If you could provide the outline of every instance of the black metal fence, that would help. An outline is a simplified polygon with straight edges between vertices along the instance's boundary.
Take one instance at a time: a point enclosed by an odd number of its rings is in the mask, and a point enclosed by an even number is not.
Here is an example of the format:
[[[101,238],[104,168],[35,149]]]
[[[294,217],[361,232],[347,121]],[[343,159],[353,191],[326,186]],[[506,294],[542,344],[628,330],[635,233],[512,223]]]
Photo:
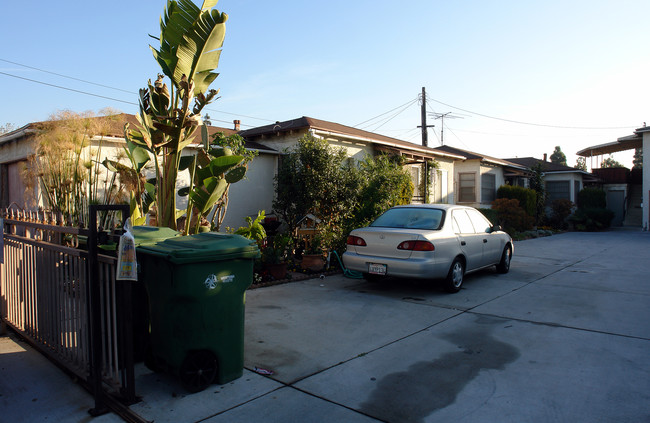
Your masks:
[[[13,210],[5,210],[1,212],[3,220],[3,262],[0,266],[0,318],[49,358],[78,377],[82,384],[92,392],[95,398],[95,408],[89,411],[95,416],[111,409],[121,414],[128,409],[125,405],[136,401],[134,377],[131,289],[133,282],[115,280],[117,258],[109,254],[99,254],[97,232],[91,220],[91,231],[62,225],[44,213],[26,213]],[[91,206],[91,217],[101,210],[121,210],[123,221],[128,217],[128,206]],[[141,421],[131,416],[128,421]]]

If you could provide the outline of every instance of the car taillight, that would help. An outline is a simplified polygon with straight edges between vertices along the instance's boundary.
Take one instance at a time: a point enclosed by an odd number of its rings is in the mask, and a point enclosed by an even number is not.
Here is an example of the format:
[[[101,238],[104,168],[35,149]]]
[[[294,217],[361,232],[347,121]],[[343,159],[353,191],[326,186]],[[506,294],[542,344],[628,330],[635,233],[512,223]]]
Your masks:
[[[349,235],[347,239],[347,245],[360,246],[367,246],[367,245],[364,239],[360,237],[356,236]]]
[[[405,241],[399,244],[397,249],[401,250],[424,251],[434,251],[435,249],[434,245],[428,241],[419,241],[411,240],[409,241]]]

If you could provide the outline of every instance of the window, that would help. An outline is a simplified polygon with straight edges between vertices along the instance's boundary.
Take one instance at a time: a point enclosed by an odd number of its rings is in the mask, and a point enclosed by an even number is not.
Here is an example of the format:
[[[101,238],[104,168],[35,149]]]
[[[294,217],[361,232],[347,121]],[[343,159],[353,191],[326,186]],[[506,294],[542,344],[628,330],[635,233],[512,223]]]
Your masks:
[[[424,199],[420,191],[420,168],[415,166],[410,166],[411,179],[414,185],[413,198],[413,203],[423,203]]]
[[[375,227],[402,228],[415,229],[438,230],[443,219],[443,211],[439,209],[404,207],[398,207],[390,209],[378,217],[370,226]]]
[[[551,204],[554,200],[559,199],[565,199],[570,200],[570,181],[546,181],[547,197],[547,204]]]
[[[481,203],[486,203],[488,204],[495,200],[496,196],[496,178],[494,174],[486,173],[481,175]]]
[[[454,229],[456,233],[467,234],[475,234],[474,228],[472,224],[470,219],[465,211],[466,210],[455,210],[453,213],[453,217],[455,225],[454,224]]]
[[[476,202],[475,184],[476,185],[475,177],[475,173],[459,173],[459,203],[467,203]]]
[[[491,225],[489,221],[485,217],[483,214],[476,210],[466,210],[470,218],[474,228],[477,233],[489,232]]]

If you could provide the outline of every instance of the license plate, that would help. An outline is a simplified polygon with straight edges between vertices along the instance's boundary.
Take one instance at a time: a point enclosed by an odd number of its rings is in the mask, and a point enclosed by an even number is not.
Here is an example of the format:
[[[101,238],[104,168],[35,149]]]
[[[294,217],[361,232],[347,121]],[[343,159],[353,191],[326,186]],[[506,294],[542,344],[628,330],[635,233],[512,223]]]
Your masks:
[[[371,274],[382,275],[386,275],[386,268],[387,268],[385,264],[381,264],[371,263],[369,265],[368,272]]]

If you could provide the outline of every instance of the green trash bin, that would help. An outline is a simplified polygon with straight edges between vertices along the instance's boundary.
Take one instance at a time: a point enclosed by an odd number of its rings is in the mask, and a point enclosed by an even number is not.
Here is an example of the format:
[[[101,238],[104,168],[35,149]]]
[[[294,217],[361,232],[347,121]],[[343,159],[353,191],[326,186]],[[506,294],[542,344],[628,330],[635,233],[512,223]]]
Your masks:
[[[146,365],[156,370],[166,370],[179,376],[182,384],[189,392],[199,392],[215,381],[222,385],[243,375],[244,317],[245,291],[252,284],[254,259],[260,255],[257,245],[252,241],[238,235],[208,232],[170,239],[151,245],[141,246],[137,252],[141,274],[147,288],[149,303],[151,354]]]
[[[132,311],[134,338],[133,342],[134,358],[135,362],[141,362],[146,360],[149,347],[149,334],[148,297],[144,281],[139,277],[138,282],[133,285],[132,294]],[[144,226],[133,226],[130,231],[134,236],[136,248],[136,259],[141,246],[150,245],[181,235],[181,233],[172,229],[166,227]]]
[[[175,237],[182,235],[179,232],[167,227],[143,226],[132,226],[131,231],[135,240],[136,248],[140,246],[153,244]]]

